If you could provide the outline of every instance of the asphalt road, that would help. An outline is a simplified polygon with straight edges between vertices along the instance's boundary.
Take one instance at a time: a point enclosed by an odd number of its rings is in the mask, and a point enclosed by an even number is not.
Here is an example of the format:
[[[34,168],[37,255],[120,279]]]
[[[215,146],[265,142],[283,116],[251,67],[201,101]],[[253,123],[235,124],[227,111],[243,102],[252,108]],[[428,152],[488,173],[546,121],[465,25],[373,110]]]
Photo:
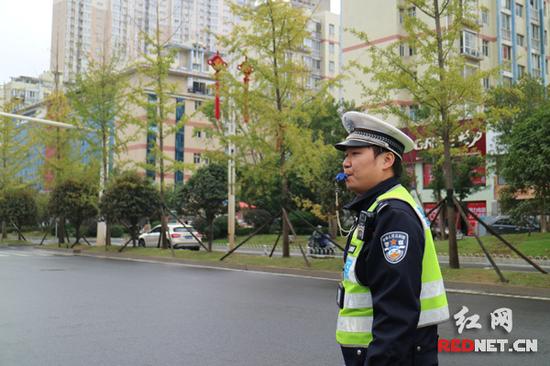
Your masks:
[[[336,314],[334,281],[260,273],[201,268],[176,265],[109,260],[81,257],[54,256],[50,253],[29,248],[0,248],[0,366],[127,365],[236,365],[240,366],[277,365],[342,365],[339,350],[334,341],[334,330]],[[538,352],[527,354],[494,353],[488,354],[440,354],[440,365],[548,365],[550,328],[549,301],[450,293],[451,313],[457,313],[464,305],[480,316],[481,330],[465,330],[460,336],[451,320],[440,327],[440,338],[479,338],[538,339]],[[500,329],[490,330],[489,313],[502,306],[513,309],[513,330],[509,335]]]

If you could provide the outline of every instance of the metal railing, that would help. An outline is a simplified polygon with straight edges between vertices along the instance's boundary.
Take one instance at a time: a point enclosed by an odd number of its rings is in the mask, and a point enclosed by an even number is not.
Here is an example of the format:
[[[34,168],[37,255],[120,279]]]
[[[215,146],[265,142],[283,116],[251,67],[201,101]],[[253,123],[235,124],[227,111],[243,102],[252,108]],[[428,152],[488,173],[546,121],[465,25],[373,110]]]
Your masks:
[[[476,58],[482,58],[479,48],[467,47],[461,47],[463,48],[461,50],[462,54]]]

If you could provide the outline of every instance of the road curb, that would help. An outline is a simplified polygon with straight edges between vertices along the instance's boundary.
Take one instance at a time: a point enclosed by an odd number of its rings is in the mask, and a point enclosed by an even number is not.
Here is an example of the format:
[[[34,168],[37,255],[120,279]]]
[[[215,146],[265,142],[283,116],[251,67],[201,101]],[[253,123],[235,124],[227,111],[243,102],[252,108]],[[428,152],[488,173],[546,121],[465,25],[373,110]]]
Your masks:
[[[277,274],[329,280],[334,281],[339,281],[342,275],[338,272],[275,267],[233,264],[221,262],[208,262],[177,258],[165,257],[136,256],[127,254],[111,253],[87,253],[82,251],[63,249],[49,249],[37,247],[60,255],[90,257],[102,259],[120,260],[164,264],[179,264],[188,266],[217,269],[236,270]],[[450,281],[445,281],[447,292],[452,293],[464,293],[482,295],[508,297],[524,298],[550,301],[550,289],[540,288],[534,288],[494,284],[483,284],[466,282]]]

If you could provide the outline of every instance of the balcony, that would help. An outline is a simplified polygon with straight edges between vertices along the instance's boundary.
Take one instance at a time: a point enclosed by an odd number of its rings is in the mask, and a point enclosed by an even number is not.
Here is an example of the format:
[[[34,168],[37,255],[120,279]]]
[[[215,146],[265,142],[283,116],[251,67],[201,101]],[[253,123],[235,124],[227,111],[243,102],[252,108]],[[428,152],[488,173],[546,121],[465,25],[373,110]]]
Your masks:
[[[532,8],[530,10],[530,17],[531,21],[535,22],[540,23],[539,10],[540,9],[536,9]]]
[[[502,29],[501,31],[503,40],[512,42],[511,41],[512,39],[511,34],[511,30],[509,29]]]
[[[483,58],[480,52],[479,48],[471,47],[462,47],[461,49],[461,53],[466,56],[477,60],[481,60]]]
[[[541,43],[540,38],[531,38],[531,45],[532,49],[539,51],[540,51],[540,47]]]
[[[505,59],[502,64],[502,71],[507,73],[512,74],[512,64],[511,60],[509,60]]]

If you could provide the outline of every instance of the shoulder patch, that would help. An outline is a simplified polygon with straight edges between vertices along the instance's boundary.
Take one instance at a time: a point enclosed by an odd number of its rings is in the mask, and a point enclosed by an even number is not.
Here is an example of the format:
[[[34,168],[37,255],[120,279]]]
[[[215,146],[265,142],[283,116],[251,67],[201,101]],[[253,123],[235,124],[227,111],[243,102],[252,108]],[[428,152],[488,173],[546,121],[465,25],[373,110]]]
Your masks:
[[[395,264],[400,262],[405,256],[408,248],[408,244],[409,238],[407,233],[400,231],[393,231],[383,234],[380,238],[381,243],[384,256],[387,262],[391,264]]]

